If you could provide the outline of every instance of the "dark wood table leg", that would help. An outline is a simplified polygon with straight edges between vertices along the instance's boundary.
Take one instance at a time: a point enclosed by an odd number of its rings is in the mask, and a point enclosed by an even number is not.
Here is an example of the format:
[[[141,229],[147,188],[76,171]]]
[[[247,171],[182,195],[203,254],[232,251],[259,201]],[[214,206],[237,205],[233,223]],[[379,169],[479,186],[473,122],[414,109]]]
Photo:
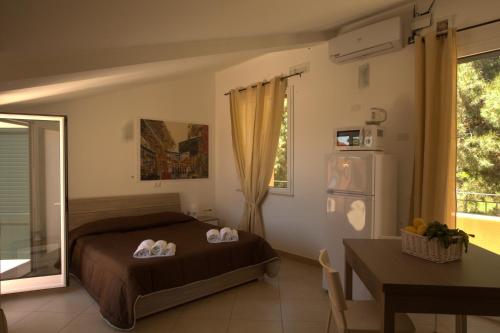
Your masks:
[[[352,300],[352,294],[353,276],[353,270],[350,264],[346,261],[345,262],[345,296],[347,300]]]
[[[382,327],[381,331],[384,333],[394,333],[395,331],[395,313],[392,305],[389,299],[384,294],[383,307],[383,311],[381,323],[382,323]]]
[[[455,329],[456,333],[467,333],[467,316],[465,315],[456,315],[455,325]]]

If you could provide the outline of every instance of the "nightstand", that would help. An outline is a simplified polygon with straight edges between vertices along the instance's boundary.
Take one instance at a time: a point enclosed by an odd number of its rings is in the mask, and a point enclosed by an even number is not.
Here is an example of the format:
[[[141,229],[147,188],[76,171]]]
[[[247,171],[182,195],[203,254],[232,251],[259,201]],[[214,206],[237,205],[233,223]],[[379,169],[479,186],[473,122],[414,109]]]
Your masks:
[[[202,222],[210,224],[215,226],[219,226],[219,220],[217,217],[211,216],[200,216],[196,217],[196,219]]]

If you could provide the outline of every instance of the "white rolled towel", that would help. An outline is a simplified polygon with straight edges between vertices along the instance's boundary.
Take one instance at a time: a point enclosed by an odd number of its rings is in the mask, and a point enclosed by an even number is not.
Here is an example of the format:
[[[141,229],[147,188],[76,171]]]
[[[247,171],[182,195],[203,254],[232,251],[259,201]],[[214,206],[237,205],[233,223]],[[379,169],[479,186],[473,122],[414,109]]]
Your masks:
[[[226,242],[231,241],[232,237],[232,229],[228,227],[225,227],[220,230],[220,238],[221,242]]]
[[[163,240],[159,240],[157,241],[156,241],[151,249],[151,255],[154,256],[158,256],[165,255],[165,254],[167,250],[167,242]]]
[[[174,256],[176,252],[176,244],[171,242],[167,244],[166,249],[163,255],[164,256]]]
[[[236,229],[232,229],[231,236],[231,241],[238,241],[239,239],[238,231]]]
[[[211,229],[206,232],[207,240],[210,243],[219,243],[221,240],[219,230],[215,229]]]
[[[151,255],[151,250],[154,245],[155,244],[153,240],[149,239],[142,241],[138,247],[135,251],[133,255],[134,258],[143,258],[150,257]]]

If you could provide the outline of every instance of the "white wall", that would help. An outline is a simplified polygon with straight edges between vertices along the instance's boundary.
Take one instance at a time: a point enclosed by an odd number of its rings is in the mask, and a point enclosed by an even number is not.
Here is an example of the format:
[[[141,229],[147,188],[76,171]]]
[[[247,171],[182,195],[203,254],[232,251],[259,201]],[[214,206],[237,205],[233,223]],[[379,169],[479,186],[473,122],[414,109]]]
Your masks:
[[[217,132],[215,139],[217,159],[215,174],[217,179],[215,190],[216,209],[223,223],[236,226],[241,218],[243,199],[242,194],[235,191],[239,187],[234,165],[231,143],[228,97],[223,95],[225,91],[235,87],[243,86],[289,72],[289,67],[305,62],[310,62],[311,71],[300,78],[294,78],[289,81],[295,86],[295,98],[294,197],[269,195],[263,206],[263,212],[267,237],[274,247],[289,252],[313,258],[324,245],[322,234],[325,220],[324,183],[325,176],[324,155],[332,151],[332,132],[335,127],[361,124],[367,119],[370,106],[386,108],[389,117],[386,123],[386,152],[396,155],[398,159],[398,218],[401,225],[408,220],[413,151],[414,75],[414,45],[409,46],[400,51],[350,64],[336,65],[328,60],[327,44],[323,43],[310,48],[273,53],[259,57],[216,73],[215,95],[215,116]],[[434,18],[452,17],[459,27],[493,19],[492,8],[498,8],[500,3],[492,1],[441,0],[436,2]],[[370,64],[370,87],[358,90],[357,82],[358,66],[367,62]],[[361,111],[353,111],[360,107]]]
[[[197,203],[201,209],[213,207],[214,177],[214,147],[213,143],[214,125],[214,74],[200,74],[174,80],[145,83],[97,95],[33,107],[15,111],[42,114],[59,114],[68,116],[68,157],[69,179],[69,197],[74,198],[170,192],[180,192],[183,208],[188,208],[190,203]],[[139,118],[145,118],[174,121],[209,124],[210,145],[209,150],[210,155],[209,178],[197,180],[176,180],[157,182],[141,182],[137,181],[138,165],[138,133],[137,128]]]
[[[310,62],[311,71],[300,78],[291,79],[289,83],[294,85],[295,96],[294,113],[294,197],[269,195],[265,202],[263,212],[267,236],[273,246],[279,249],[314,258],[324,242],[321,235],[325,218],[325,170],[324,163],[325,155],[333,150],[333,128],[361,124],[368,118],[368,110],[371,106],[384,108],[388,111],[386,152],[397,154],[400,163],[399,186],[400,220],[406,220],[410,185],[411,146],[410,141],[397,141],[397,135],[412,137],[411,120],[413,112],[413,47],[381,57],[368,59],[371,70],[370,87],[358,90],[358,66],[365,62],[341,65],[332,64],[328,58],[327,43],[310,48],[269,54],[222,71],[216,74],[216,148],[217,154],[216,177],[216,209],[224,223],[235,224],[239,222],[243,200],[241,193],[235,191],[238,187],[231,147],[229,112],[227,96],[223,95],[224,91],[287,72],[289,67],[305,62]],[[361,110],[351,111],[357,104]]]

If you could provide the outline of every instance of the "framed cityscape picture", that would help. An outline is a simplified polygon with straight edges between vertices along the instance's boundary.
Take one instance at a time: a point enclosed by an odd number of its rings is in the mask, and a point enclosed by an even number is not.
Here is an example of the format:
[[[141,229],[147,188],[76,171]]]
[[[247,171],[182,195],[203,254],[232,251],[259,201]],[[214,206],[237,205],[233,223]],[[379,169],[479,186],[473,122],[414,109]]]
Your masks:
[[[140,119],[140,180],[144,181],[151,180],[188,179],[208,178],[209,168],[209,157],[208,150],[209,146],[208,125],[163,121],[158,120]]]

